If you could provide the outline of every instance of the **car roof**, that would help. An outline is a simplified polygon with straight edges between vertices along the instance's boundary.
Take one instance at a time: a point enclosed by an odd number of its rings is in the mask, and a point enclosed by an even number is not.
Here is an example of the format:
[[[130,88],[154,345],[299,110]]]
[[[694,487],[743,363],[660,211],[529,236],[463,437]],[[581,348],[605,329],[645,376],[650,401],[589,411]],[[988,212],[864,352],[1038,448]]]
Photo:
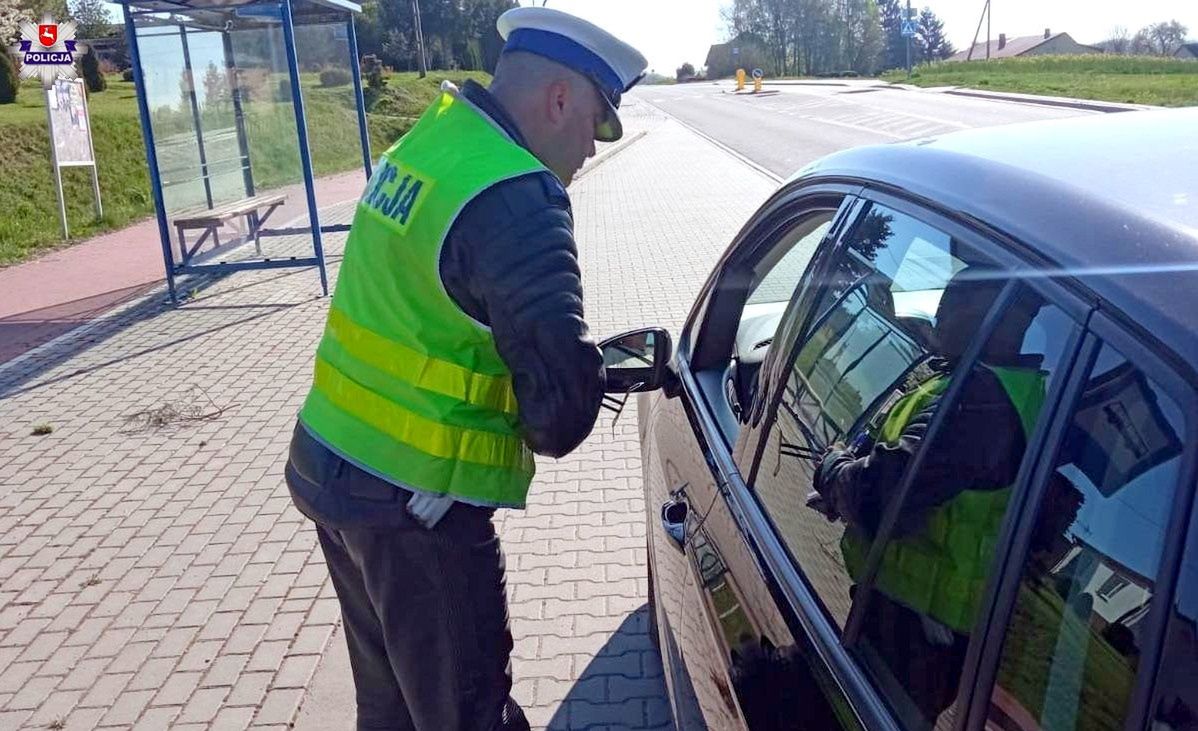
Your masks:
[[[792,180],[840,179],[892,188],[1007,234],[1047,261],[1049,271],[1072,277],[1165,342],[1190,363],[1198,366],[1198,109],[1111,113],[972,130],[929,140],[856,148],[829,156],[801,170]]]

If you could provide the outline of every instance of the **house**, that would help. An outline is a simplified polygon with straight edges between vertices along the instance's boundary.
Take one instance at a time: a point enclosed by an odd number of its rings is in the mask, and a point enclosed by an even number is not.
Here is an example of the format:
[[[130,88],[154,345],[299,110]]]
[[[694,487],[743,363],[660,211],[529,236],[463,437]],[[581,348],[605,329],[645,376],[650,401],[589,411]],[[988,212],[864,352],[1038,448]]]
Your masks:
[[[757,41],[748,36],[740,36],[724,43],[715,44],[710,47],[705,63],[707,78],[712,79],[733,76],[739,67],[749,71],[755,68],[762,68],[768,75],[774,71],[768,60],[769,56]]]
[[[987,42],[976,43],[972,50],[972,60],[1006,58],[1040,55],[1075,55],[1104,53],[1099,48],[1078,43],[1066,32],[1054,33],[1045,28],[1044,34],[1037,36],[1028,36],[1008,39],[1006,34],[999,34],[998,40],[989,42],[989,56],[987,56]],[[971,57],[967,49],[950,56],[947,61],[964,61]]]
[[[1187,60],[1198,60],[1198,43],[1185,43],[1180,46],[1178,50],[1174,53],[1175,58]]]

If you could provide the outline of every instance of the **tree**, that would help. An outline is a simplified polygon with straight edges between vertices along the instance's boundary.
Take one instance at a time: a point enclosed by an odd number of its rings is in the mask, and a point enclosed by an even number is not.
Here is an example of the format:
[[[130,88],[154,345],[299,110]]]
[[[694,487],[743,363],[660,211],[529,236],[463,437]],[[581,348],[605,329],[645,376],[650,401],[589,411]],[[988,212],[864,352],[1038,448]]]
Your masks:
[[[206,109],[216,109],[231,103],[231,91],[229,85],[227,72],[217,67],[215,63],[210,61],[207,67],[203,81],[204,93],[204,105]]]
[[[102,38],[112,34],[112,19],[106,4],[103,0],[74,0],[70,13],[77,23],[77,29],[78,37],[84,39]]]
[[[1184,43],[1189,29],[1177,21],[1173,21],[1155,23],[1144,29],[1151,44],[1153,52],[1162,56],[1169,56],[1175,53],[1180,46]]]
[[[94,50],[89,48],[79,61],[81,73],[85,82],[86,87],[89,92],[94,93],[102,91],[106,89],[106,80],[100,68],[99,59]]]
[[[921,62],[928,63],[939,60],[944,60],[955,53],[955,49],[945,36],[943,23],[930,8],[924,7],[920,13],[916,30],[917,34],[915,40]]]
[[[1122,26],[1118,26],[1113,29],[1109,38],[1096,45],[1107,53],[1121,55],[1127,55],[1131,50],[1131,37],[1126,27]]]
[[[885,49],[882,60],[882,68],[887,69],[905,68],[907,40],[902,34],[902,25],[905,9],[900,0],[879,0],[878,7],[885,43]]]
[[[696,74],[694,66],[688,62],[684,62],[676,71],[676,80],[680,82],[686,81],[695,77]]]
[[[20,88],[20,81],[15,60],[7,47],[0,47],[0,104],[16,103]]]
[[[14,43],[19,35],[19,23],[28,18],[18,0],[0,0],[0,48],[4,48],[7,53],[7,47]]]

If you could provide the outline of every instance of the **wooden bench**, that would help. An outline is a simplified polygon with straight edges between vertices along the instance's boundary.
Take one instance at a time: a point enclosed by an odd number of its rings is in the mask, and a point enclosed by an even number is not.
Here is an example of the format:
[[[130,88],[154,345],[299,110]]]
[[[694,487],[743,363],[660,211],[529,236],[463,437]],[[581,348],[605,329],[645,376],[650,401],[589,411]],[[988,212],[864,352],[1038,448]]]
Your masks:
[[[177,231],[182,264],[188,264],[209,237],[214,241],[214,249],[221,249],[218,232],[221,227],[237,218],[246,217],[247,233],[245,238],[232,244],[253,240],[257,251],[261,255],[259,232],[272,213],[287,201],[286,193],[260,195],[223,204],[210,209],[201,209],[182,214],[174,218],[173,223]],[[203,230],[204,234],[188,249],[185,239],[188,230]]]

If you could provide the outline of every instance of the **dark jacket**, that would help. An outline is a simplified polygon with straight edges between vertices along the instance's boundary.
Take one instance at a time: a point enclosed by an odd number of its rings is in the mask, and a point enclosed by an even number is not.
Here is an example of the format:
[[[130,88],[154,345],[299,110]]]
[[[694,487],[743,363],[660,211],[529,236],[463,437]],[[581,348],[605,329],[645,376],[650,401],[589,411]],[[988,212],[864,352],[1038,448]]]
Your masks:
[[[483,192],[466,206],[450,230],[441,254],[440,275],[449,295],[468,315],[491,328],[499,353],[511,371],[525,442],[538,454],[559,458],[573,450],[586,438],[595,423],[603,393],[604,377],[602,355],[591,338],[584,318],[583,297],[570,200],[559,179],[550,172],[540,172],[505,181]],[[497,123],[516,143],[528,147],[516,125],[485,88],[469,80],[461,90],[466,99]]]
[[[919,533],[930,510],[949,501],[965,490],[999,490],[1014,483],[1027,444],[1018,412],[997,377],[986,368],[975,368],[967,379],[961,395],[937,439],[931,444],[921,470],[900,512],[896,532],[900,536]],[[873,537],[907,465],[920,446],[943,396],[938,396],[908,422],[897,444],[876,443],[864,457],[851,450],[834,449],[824,458],[816,474],[815,487],[836,515],[862,528]]]

